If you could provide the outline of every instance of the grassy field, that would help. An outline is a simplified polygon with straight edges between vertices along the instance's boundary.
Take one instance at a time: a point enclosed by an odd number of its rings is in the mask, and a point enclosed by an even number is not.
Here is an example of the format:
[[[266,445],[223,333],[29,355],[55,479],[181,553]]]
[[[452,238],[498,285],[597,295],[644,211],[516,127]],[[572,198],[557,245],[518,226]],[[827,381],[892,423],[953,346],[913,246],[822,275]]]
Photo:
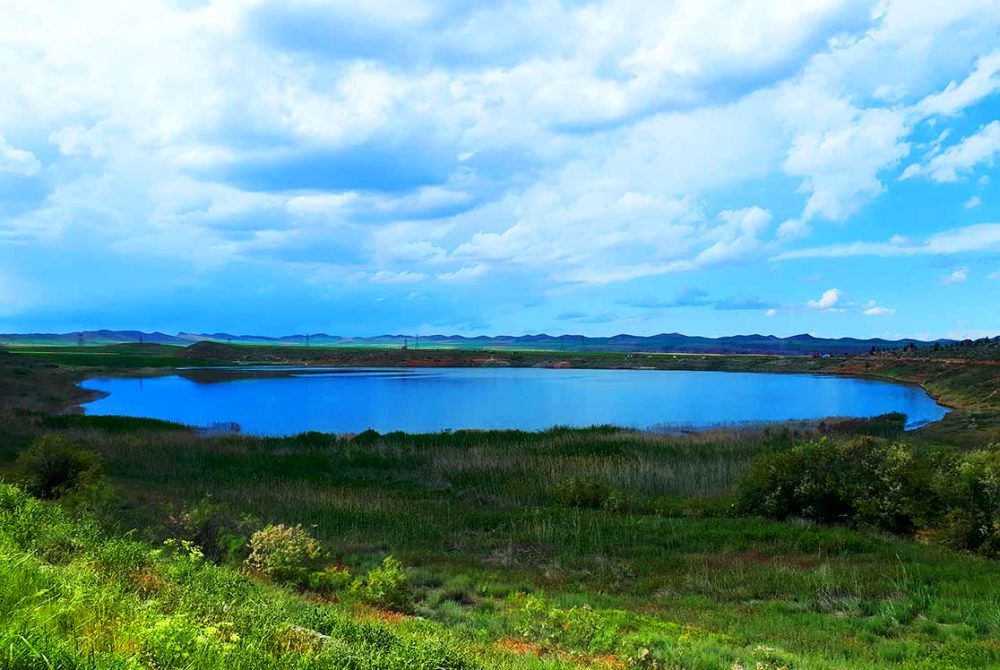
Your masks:
[[[335,668],[970,668],[1000,667],[1000,565],[996,561],[868,529],[742,516],[733,507],[740,484],[753,460],[819,437],[842,441],[861,433],[907,442],[915,452],[985,448],[998,437],[997,365],[884,356],[855,359],[589,354],[358,351],[214,346],[183,349],[145,345],[74,351],[28,349],[0,358],[0,470],[8,481],[20,477],[13,460],[43,434],[58,434],[101,459],[105,480],[57,503],[35,501],[12,489],[0,488],[0,667]],[[861,374],[917,382],[957,410],[940,424],[904,435],[893,419],[657,436],[609,427],[527,433],[505,431],[278,438],[202,436],[180,426],[138,419],[52,415],[82,397],[72,382],[101,368],[136,374],[182,365],[264,362],[371,365],[560,365]],[[194,537],[193,530],[223,530],[236,540],[270,524],[303,525],[325,548],[324,564],[362,577],[390,554],[403,562],[413,599],[403,615],[384,611],[354,590],[283,586],[248,569],[238,541],[204,559],[185,549],[158,549],[166,541]]]

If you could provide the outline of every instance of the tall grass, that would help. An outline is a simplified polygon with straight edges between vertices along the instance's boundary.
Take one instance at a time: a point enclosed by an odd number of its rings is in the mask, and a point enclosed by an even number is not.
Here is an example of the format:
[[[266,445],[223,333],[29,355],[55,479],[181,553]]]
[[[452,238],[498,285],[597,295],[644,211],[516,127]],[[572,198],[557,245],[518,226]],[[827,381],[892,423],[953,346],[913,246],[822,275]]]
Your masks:
[[[404,561],[416,590],[415,611],[459,636],[460,647],[473,641],[505,644],[514,637],[552,663],[606,653],[638,665],[644,649],[664,666],[730,669],[734,663],[792,663],[793,667],[910,668],[985,667],[1000,660],[992,639],[999,635],[994,564],[901,540],[840,528],[739,518],[730,513],[731,496],[752,459],[763,453],[785,450],[805,437],[804,430],[775,428],[660,436],[605,427],[583,430],[460,432],[428,435],[364,434],[351,439],[311,433],[294,438],[207,436],[159,425],[123,430],[78,419],[60,426],[60,432],[99,455],[120,497],[94,510],[111,528],[138,529],[132,537],[155,545],[172,536],[168,518],[206,497],[250,517],[258,529],[268,524],[302,524],[325,545],[332,563],[362,574],[390,552]],[[573,477],[614,493],[613,503],[579,507],[558,492]],[[29,433],[53,429],[44,420],[31,423]],[[677,621],[685,639],[666,633]],[[530,667],[529,661],[519,656],[514,667]],[[467,649],[464,659],[483,659]]]

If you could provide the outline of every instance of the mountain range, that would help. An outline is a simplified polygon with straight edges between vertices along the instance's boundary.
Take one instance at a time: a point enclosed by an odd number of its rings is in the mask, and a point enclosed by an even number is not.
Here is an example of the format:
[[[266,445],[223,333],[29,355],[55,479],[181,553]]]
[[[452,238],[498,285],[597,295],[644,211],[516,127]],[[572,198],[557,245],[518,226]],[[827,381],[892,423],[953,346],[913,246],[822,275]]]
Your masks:
[[[825,354],[837,355],[866,353],[873,349],[899,349],[911,344],[920,347],[953,342],[949,340],[830,338],[820,338],[805,334],[782,337],[754,334],[713,338],[670,333],[645,336],[622,334],[609,337],[589,337],[581,335],[560,335],[483,336],[431,335],[427,336],[385,335],[370,337],[345,337],[325,334],[295,335],[276,337],[222,333],[180,333],[173,335],[160,332],[145,332],[129,330],[96,330],[66,333],[0,334],[0,346],[90,346],[135,343],[142,343],[186,346],[203,340],[237,344],[342,347],[396,347],[448,349],[492,350],[528,349],[558,351],[673,352],[677,353],[802,355]]]

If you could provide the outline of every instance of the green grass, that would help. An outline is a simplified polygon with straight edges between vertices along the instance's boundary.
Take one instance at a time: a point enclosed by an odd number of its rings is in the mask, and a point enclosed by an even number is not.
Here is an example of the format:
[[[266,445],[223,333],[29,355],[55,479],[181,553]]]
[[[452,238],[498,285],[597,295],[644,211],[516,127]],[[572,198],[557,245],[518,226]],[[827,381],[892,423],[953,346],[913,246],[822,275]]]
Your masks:
[[[187,668],[236,670],[246,668],[325,668],[458,670],[476,668],[554,668],[560,664],[510,653],[451,632],[441,625],[410,618],[388,624],[364,608],[311,603],[292,592],[259,581],[238,570],[215,566],[184,553],[170,554],[134,540],[105,537],[84,519],[72,518],[55,505],[33,500],[12,487],[0,485],[0,667],[20,670],[66,668]]]
[[[770,668],[1000,668],[1000,599],[996,562],[861,529],[739,517],[731,510],[736,488],[754,457],[816,436],[814,426],[724,430],[685,435],[652,435],[602,426],[583,430],[458,432],[424,435],[366,433],[351,439],[313,433],[290,438],[202,435],[169,423],[119,417],[52,416],[47,410],[64,404],[83,369],[46,366],[26,354],[0,365],[0,477],[17,480],[12,460],[37,436],[56,431],[99,455],[113,492],[71,497],[62,505],[24,500],[16,514],[2,511],[18,494],[0,487],[0,667],[195,668],[465,668],[650,667],[730,670],[735,665]],[[258,528],[270,523],[302,524],[325,545],[331,562],[360,576],[390,554],[401,560],[416,591],[414,618],[374,613],[343,592],[330,597],[284,589],[247,574],[237,558],[221,567],[156,550],[177,533],[175,518],[207,499]],[[867,373],[921,381],[962,407],[952,424],[905,435],[918,449],[970,448],[996,436],[992,370],[894,361],[871,363]],[[873,433],[900,439],[897,422],[879,420],[824,427],[835,434]],[[752,366],[832,365],[825,360],[753,361]],[[714,365],[741,366],[738,358],[718,357]]]
[[[903,540],[838,528],[738,518],[729,513],[730,493],[754,454],[796,441],[796,432],[722,432],[673,437],[644,435],[607,428],[526,433],[507,432],[364,436],[352,441],[312,434],[296,438],[199,437],[186,431],[107,432],[81,423],[61,431],[99,454],[121,496],[111,515],[122,528],[139,528],[139,537],[155,545],[170,535],[165,518],[206,495],[252,516],[256,523],[302,523],[331,549],[334,561],[360,573],[391,552],[405,563],[418,589],[417,612],[463,640],[493,643],[516,637],[545,650],[544,659],[610,653],[622,658],[648,647],[665,659],[674,653],[680,631],[688,629],[703,648],[684,651],[682,667],[728,668],[763,644],[795,660],[795,667],[909,668],[986,667],[1000,660],[994,640],[1000,633],[994,563]],[[600,481],[621,496],[613,510],[568,507],[558,501],[554,488],[574,475]]]
[[[71,348],[63,346],[28,346],[8,347],[7,351],[13,355],[29,360],[68,366],[117,369],[172,367],[183,365],[199,365],[200,362],[186,360],[183,356],[184,348],[169,345],[147,344],[123,344]]]

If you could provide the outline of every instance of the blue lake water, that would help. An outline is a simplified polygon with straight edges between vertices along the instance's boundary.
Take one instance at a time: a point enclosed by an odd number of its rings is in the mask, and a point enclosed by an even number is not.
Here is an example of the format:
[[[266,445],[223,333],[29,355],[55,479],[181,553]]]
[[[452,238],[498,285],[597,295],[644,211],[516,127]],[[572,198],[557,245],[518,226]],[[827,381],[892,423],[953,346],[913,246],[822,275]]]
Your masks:
[[[916,386],[844,377],[688,371],[540,369],[534,368],[436,368],[432,369],[318,368],[219,369],[182,371],[168,376],[137,378],[96,377],[81,384],[85,388],[110,394],[83,406],[87,414],[150,417],[201,427],[227,422],[237,423],[246,434],[285,435],[311,430],[340,433],[374,429],[380,431],[433,432],[449,429],[545,429],[556,425],[579,426],[610,424],[640,428],[677,427],[707,427],[721,424],[833,417],[865,417],[896,411],[906,413],[910,427],[941,419],[947,411]]]

